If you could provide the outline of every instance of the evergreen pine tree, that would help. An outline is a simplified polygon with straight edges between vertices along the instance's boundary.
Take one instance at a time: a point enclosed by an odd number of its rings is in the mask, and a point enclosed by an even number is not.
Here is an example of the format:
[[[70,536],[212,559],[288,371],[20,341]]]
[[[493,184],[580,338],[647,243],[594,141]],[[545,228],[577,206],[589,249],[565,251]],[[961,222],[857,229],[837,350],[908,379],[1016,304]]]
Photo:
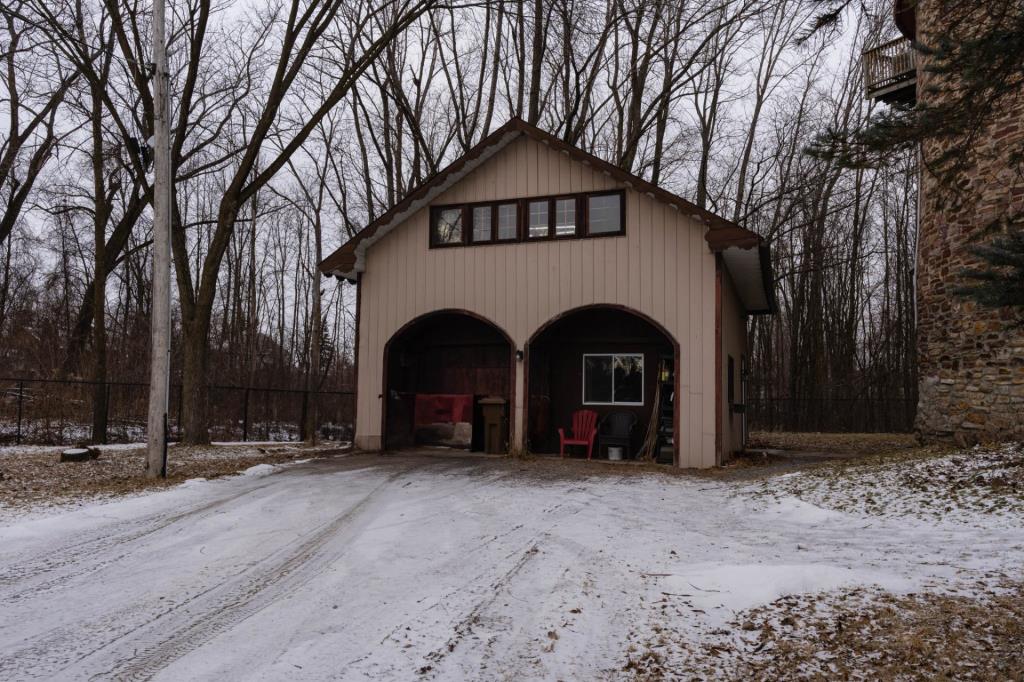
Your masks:
[[[807,152],[813,156],[832,159],[850,168],[886,167],[893,159],[927,141],[940,143],[932,147],[943,151],[928,157],[926,170],[944,187],[943,201],[970,208],[975,202],[975,186],[965,180],[978,160],[979,141],[992,134],[988,124],[1000,110],[1017,105],[1024,94],[1024,2],[1020,0],[923,0],[930,3],[939,3],[941,16],[948,18],[944,33],[930,37],[930,44],[916,40],[913,47],[929,60],[924,70],[937,76],[928,87],[931,94],[941,90],[941,97],[919,97],[916,105],[898,104],[880,108],[862,128],[850,134],[832,131],[820,136]],[[969,282],[956,290],[958,294],[986,306],[1024,306],[1024,211],[1007,209],[982,228],[981,235],[999,235],[970,249],[982,261],[982,266],[959,273]],[[834,29],[854,6],[869,12],[891,11],[891,1],[816,0],[822,10],[805,37]],[[1002,149],[1017,178],[1024,177],[1024,146],[1018,142],[1015,148]]]
[[[1024,308],[1024,229],[1015,228],[986,244],[973,247],[970,251],[984,263],[983,267],[964,270],[960,276],[969,283],[957,288],[957,294],[986,306]]]

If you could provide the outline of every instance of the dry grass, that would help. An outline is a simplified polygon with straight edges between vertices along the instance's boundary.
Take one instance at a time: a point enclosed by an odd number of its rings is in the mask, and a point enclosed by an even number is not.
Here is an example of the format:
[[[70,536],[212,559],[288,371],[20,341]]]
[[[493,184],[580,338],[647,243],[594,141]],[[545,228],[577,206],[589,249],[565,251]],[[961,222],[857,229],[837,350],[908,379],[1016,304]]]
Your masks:
[[[338,450],[335,444],[311,448],[298,443],[269,446],[240,445],[208,446],[173,446],[169,452],[168,478],[164,479],[147,479],[144,474],[145,449],[106,449],[97,460],[74,463],[59,463],[60,448],[44,448],[0,449],[0,508],[26,509],[43,506],[59,505],[82,500],[128,494],[148,489],[169,487],[193,478],[214,478],[236,473],[261,463],[276,464],[323,454]]]
[[[755,431],[750,434],[749,450],[764,449],[827,453],[841,455],[866,455],[899,452],[917,448],[919,444],[913,434],[887,433],[808,433]]]
[[[937,520],[975,522],[977,513],[1017,520],[1024,518],[1024,446],[1008,443],[1000,446],[979,446],[969,449],[921,448],[898,453],[864,456],[854,459],[833,461],[789,476],[768,479],[762,483],[759,493],[773,497],[792,496],[821,507],[874,516],[885,515]]]
[[[824,594],[784,597],[771,604],[739,614],[735,620],[696,643],[687,639],[686,633],[664,630],[651,638],[651,645],[633,654],[623,668],[636,680],[709,679],[786,680],[1024,680],[1024,585],[1017,583],[996,591],[975,585],[976,595],[940,594],[895,595],[866,587]]]

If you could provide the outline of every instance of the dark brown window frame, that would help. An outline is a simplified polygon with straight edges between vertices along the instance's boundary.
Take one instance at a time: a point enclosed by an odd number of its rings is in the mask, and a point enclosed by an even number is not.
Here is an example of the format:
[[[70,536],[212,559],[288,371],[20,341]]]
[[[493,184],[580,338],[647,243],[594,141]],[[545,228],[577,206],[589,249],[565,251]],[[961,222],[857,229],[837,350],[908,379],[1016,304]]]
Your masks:
[[[553,198],[549,196],[527,198],[521,205],[525,211],[524,220],[523,241],[534,242],[546,240],[551,238],[553,227],[552,223],[553,213]],[[530,233],[532,226],[530,222],[531,216],[530,209],[533,204],[544,204],[547,203],[547,234],[539,236],[531,236]]]
[[[481,202],[467,205],[467,212],[470,222],[469,227],[468,242],[472,244],[478,244],[491,243],[495,241],[497,236],[497,212],[496,207],[487,202]],[[476,218],[475,213],[478,208],[490,208],[490,238],[477,240],[475,236],[476,226]]]
[[[460,247],[466,244],[468,239],[467,228],[468,224],[467,205],[452,205],[431,207],[429,219],[428,237],[429,235],[430,248],[445,248]],[[461,209],[461,240],[457,242],[440,242],[435,237],[435,228],[438,216],[442,211]]]
[[[606,196],[616,194],[616,192],[597,192],[587,193],[583,199],[583,207],[586,223],[586,230],[588,238],[595,238],[607,236],[619,236],[625,233],[626,223],[626,212],[625,191],[617,192],[620,196],[619,208],[620,212],[620,227],[617,231],[597,233],[595,234],[590,233],[590,217],[589,198],[599,196]]]
[[[626,190],[619,189],[599,191],[525,197],[516,199],[510,198],[495,201],[475,202],[431,206],[429,212],[428,241],[430,249],[515,243],[527,243],[625,236],[626,232]],[[616,231],[591,234],[589,230],[589,199],[594,196],[618,195],[620,207],[620,229]],[[462,239],[458,242],[442,243],[435,239],[436,220],[440,211],[459,209],[462,213]],[[555,234],[557,216],[556,201],[567,199],[575,200],[575,230],[574,234],[560,235]],[[541,201],[548,202],[548,230],[545,236],[529,237],[529,204]],[[474,228],[473,223],[474,209],[488,206],[491,210],[491,238],[487,240],[475,240],[473,236]],[[510,204],[516,205],[516,235],[512,238],[499,239],[499,207]]]
[[[492,207],[493,220],[494,220],[493,243],[515,243],[519,241],[522,219],[522,204],[517,200],[505,200],[497,202],[488,202]],[[501,238],[499,220],[500,208],[506,205],[513,205],[516,209],[514,232],[512,238]]]

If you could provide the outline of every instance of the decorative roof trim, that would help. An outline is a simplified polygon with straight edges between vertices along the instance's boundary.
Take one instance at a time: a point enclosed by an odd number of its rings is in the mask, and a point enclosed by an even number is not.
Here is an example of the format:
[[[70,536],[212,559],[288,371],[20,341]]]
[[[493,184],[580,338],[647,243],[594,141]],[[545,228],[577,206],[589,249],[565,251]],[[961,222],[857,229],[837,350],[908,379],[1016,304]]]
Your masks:
[[[705,237],[712,251],[718,252],[731,246],[750,248],[762,245],[763,241],[760,236],[685,199],[576,147],[518,118],[512,118],[451,164],[427,180],[358,233],[318,265],[322,273],[354,281],[357,273],[364,271],[366,249],[420,209],[424,207],[522,134],[555,150],[616,180],[630,189],[649,196],[685,213],[708,228]]]

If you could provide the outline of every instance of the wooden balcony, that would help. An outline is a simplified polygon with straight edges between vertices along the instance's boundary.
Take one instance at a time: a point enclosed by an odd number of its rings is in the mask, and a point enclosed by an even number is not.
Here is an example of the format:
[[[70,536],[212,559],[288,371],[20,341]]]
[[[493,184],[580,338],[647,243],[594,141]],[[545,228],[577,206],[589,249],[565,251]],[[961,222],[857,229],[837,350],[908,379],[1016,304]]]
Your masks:
[[[865,51],[862,56],[863,62],[865,97],[869,99],[877,99],[887,103],[899,102],[904,103],[913,103],[916,99],[916,53],[912,47],[911,41],[901,37]]]

